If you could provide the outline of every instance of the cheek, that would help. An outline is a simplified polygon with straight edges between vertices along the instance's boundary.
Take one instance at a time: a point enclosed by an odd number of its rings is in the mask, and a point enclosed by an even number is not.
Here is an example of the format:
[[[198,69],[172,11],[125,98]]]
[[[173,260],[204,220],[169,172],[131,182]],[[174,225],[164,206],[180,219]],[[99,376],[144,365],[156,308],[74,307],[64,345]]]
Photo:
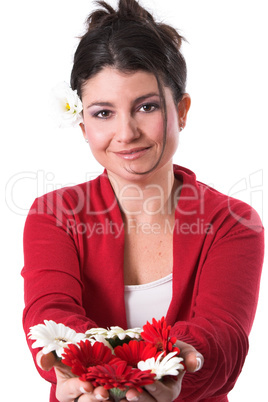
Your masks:
[[[139,126],[143,132],[146,136],[151,137],[152,140],[160,144],[163,140],[164,130],[164,120],[161,113],[157,114],[152,114],[149,119],[147,115],[146,118],[142,122],[138,122]]]
[[[89,145],[93,152],[94,151],[100,151],[107,147],[109,144],[109,137],[110,136],[106,135],[105,131],[95,127],[91,125],[87,125],[86,127],[85,125],[85,130]]]
[[[169,141],[169,142],[174,144],[174,146],[177,146],[179,141],[179,132],[180,134],[179,126],[178,117],[176,113],[173,113],[168,116],[167,129],[167,138]]]
[[[179,122],[177,113],[174,111],[168,114],[167,129],[168,132],[175,132],[179,133]]]

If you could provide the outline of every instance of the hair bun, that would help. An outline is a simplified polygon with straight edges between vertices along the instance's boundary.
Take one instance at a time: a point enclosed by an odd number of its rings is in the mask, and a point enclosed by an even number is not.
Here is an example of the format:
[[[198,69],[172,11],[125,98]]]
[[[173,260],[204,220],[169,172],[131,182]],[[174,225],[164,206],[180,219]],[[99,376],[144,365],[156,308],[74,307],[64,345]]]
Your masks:
[[[118,10],[118,14],[120,18],[124,19],[139,20],[146,21],[148,24],[148,21],[154,23],[154,19],[152,15],[145,9],[139,5],[139,3],[135,0],[119,0]]]
[[[88,30],[93,29],[98,26],[103,25],[105,25],[113,19],[117,18],[116,12],[109,4],[104,1],[99,0],[94,3],[105,9],[98,9],[92,12],[88,17],[87,22],[88,26]]]
[[[118,10],[113,9],[109,4],[101,0],[96,1],[95,3],[104,9],[98,9],[92,12],[87,19],[88,31],[98,26],[102,26],[104,27],[114,22],[120,20],[131,21],[142,21],[146,23],[150,22],[154,24],[155,22],[153,16],[146,10],[140,6],[136,0],[119,0],[118,6]]]

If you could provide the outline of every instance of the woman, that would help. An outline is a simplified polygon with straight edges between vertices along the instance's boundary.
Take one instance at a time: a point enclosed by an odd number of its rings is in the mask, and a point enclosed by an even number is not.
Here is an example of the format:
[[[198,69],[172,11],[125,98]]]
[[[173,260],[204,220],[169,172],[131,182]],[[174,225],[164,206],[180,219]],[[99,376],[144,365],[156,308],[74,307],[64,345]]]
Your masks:
[[[178,145],[179,133],[185,126],[191,98],[185,91],[186,79],[186,65],[180,50],[182,38],[172,27],[156,23],[150,14],[133,0],[120,0],[117,13],[106,3],[100,2],[102,8],[91,14],[88,20],[88,31],[82,38],[75,54],[71,80],[72,89],[77,91],[83,103],[82,132],[95,157],[105,168],[104,173],[96,179],[80,185],[55,191],[35,200],[26,222],[24,235],[25,263],[23,274],[25,281],[25,294],[24,327],[27,334],[30,327],[49,319],[63,323],[79,332],[84,332],[90,328],[118,325],[124,328],[144,325],[147,320],[165,315],[179,346],[188,371],[180,374],[177,381],[155,382],[140,394],[131,388],[126,395],[127,401],[227,401],[227,395],[234,385],[242,368],[248,349],[248,338],[256,308],[263,255],[263,229],[259,218],[251,207],[237,200],[229,198],[196,180],[193,172],[173,164],[172,159]],[[107,400],[109,394],[101,387],[94,389],[90,383],[83,383],[69,373],[53,356],[33,352],[41,375],[52,383],[51,400],[63,402]]]

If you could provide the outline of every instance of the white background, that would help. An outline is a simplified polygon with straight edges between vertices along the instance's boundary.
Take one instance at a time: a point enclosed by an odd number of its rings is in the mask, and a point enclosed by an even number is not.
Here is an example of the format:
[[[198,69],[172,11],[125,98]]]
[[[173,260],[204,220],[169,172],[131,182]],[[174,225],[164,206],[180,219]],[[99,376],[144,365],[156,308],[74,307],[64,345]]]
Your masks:
[[[36,372],[26,345],[21,324],[23,305],[23,284],[20,274],[23,263],[22,238],[24,222],[27,212],[35,197],[62,186],[86,181],[92,172],[101,172],[102,168],[94,161],[80,131],[75,129],[60,130],[53,128],[48,117],[48,95],[52,87],[61,80],[69,81],[73,53],[77,43],[76,37],[83,33],[83,23],[93,6],[90,0],[47,0],[42,2],[31,0],[10,0],[1,11],[1,143],[1,206],[2,210],[1,291],[1,399],[11,401],[48,402],[49,386]],[[266,1],[256,0],[143,0],[142,4],[147,6],[157,17],[178,28],[188,41],[183,47],[189,70],[188,90],[192,98],[192,105],[186,129],[182,132],[179,149],[173,161],[196,172],[197,178],[221,191],[252,204],[258,211],[267,227],[267,138],[268,131],[267,114],[268,72]],[[264,265],[259,305],[254,326],[250,338],[250,351],[242,373],[235,388],[230,394],[230,402],[248,402],[253,400],[266,401],[267,361],[265,349],[267,342],[267,264]]]

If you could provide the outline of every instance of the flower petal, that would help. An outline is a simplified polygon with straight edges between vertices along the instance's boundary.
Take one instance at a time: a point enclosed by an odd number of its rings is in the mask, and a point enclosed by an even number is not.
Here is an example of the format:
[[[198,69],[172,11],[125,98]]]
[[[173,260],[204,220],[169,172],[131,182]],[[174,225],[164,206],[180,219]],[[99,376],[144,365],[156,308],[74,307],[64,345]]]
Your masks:
[[[83,120],[82,112],[83,108],[82,103],[78,95],[76,90],[72,90],[66,82],[62,82],[53,88],[51,95],[51,102],[50,100],[51,108],[51,115],[54,120],[56,124],[59,128],[73,127],[77,127]]]

